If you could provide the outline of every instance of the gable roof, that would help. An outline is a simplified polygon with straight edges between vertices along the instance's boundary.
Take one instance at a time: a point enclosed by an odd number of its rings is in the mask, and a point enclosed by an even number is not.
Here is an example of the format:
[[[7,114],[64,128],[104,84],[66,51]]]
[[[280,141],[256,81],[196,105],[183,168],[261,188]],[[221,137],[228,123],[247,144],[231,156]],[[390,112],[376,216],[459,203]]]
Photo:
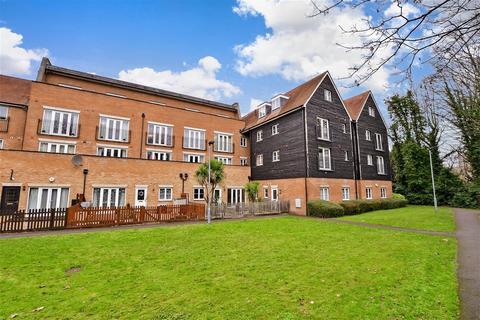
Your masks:
[[[360,115],[367,100],[371,93],[369,90],[358,95],[352,97],[345,100],[344,101],[347,111],[350,115],[351,119],[357,121],[360,116]]]
[[[284,94],[283,95],[289,98],[283,106],[271,112],[264,117],[260,118],[257,117],[257,110],[253,110],[242,118],[245,122],[245,127],[243,131],[248,131],[253,128],[259,125],[270,121],[280,116],[296,109],[305,105],[310,98],[318,86],[323,80],[327,73],[328,72],[324,72],[320,74]]]

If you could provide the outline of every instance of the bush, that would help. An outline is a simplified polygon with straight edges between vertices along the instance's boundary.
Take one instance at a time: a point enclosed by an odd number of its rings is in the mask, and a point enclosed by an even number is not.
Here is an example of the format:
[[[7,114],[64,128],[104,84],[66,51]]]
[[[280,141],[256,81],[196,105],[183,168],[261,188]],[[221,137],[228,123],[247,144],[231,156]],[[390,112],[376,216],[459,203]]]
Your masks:
[[[393,193],[392,195],[392,199],[397,199],[404,200],[407,198],[403,195],[398,193]]]
[[[338,204],[331,202],[323,200],[313,200],[308,202],[307,206],[309,215],[319,217],[326,218],[339,217],[344,215],[344,211],[343,207]]]
[[[358,200],[344,201],[340,203],[344,210],[344,215],[354,215],[377,210],[384,210],[398,208],[406,206],[408,202],[404,199],[382,199],[380,200]]]

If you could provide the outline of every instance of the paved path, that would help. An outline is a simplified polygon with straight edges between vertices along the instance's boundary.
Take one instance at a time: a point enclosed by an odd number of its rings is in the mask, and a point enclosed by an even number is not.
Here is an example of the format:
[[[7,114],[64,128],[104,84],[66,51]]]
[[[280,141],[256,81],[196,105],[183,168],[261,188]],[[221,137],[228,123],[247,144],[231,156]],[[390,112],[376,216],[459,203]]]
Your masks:
[[[456,234],[458,243],[457,261],[458,265],[457,275],[459,284],[459,292],[461,308],[461,320],[480,320],[480,211],[460,209],[454,209],[457,228]]]
[[[384,225],[367,223],[363,222],[344,220],[337,219],[333,218],[328,220],[336,223],[347,224],[355,225],[365,227],[379,229],[383,229],[414,233],[430,235],[448,237],[455,237],[455,233],[451,232],[433,231],[418,229],[407,228],[399,227]]]

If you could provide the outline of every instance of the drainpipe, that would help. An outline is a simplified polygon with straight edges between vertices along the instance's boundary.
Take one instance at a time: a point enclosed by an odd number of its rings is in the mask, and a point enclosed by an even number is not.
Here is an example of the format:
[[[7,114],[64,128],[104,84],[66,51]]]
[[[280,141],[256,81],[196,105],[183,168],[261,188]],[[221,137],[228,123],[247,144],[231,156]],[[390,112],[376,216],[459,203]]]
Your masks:
[[[141,118],[142,116],[141,136],[140,147],[139,156],[140,160],[142,158],[143,150],[143,143],[144,129],[145,113],[142,113]]]
[[[305,210],[307,217],[308,215],[308,205],[307,207],[308,199],[308,187],[307,178],[309,174],[308,150],[308,137],[307,118],[306,105],[305,105],[303,110],[304,114],[303,120],[304,124],[304,134],[305,154],[305,175],[304,180],[305,200]]]

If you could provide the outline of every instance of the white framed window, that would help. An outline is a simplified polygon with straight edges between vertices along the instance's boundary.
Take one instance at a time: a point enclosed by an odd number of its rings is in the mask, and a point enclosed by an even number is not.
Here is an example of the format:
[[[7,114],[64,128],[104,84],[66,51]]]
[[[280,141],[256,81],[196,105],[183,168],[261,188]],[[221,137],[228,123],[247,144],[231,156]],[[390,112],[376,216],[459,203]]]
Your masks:
[[[205,150],[206,145],[205,142],[205,130],[202,129],[184,128],[183,147],[186,148],[192,149]]]
[[[332,102],[332,92],[330,90],[324,89],[324,99],[327,101]]]
[[[247,138],[245,137],[241,137],[240,140],[240,146],[246,148],[247,146]]]
[[[342,132],[345,134],[347,134],[347,125],[346,124],[342,124]]]
[[[232,157],[219,156],[215,156],[215,159],[221,162],[226,165],[231,165],[232,163]]]
[[[375,146],[376,150],[383,151],[382,135],[377,133],[375,133]]]
[[[266,114],[266,106],[263,106],[259,108],[258,111],[258,118],[261,118],[265,116]]]
[[[0,139],[0,149],[3,149],[4,147],[4,140],[2,139]]]
[[[322,170],[331,170],[331,162],[330,149],[328,148],[319,147],[319,169]]]
[[[65,142],[44,141],[40,141],[39,144],[39,151],[44,152],[55,153],[59,153],[74,154],[76,146],[73,144]]]
[[[127,149],[125,148],[109,146],[98,146],[97,149],[97,154],[98,156],[109,157],[122,158],[126,158],[127,156]]]
[[[263,197],[266,199],[270,198],[269,197],[269,190],[268,186],[264,186],[263,189]]]
[[[326,119],[321,118],[317,118],[318,124],[318,138],[324,140],[330,140],[329,129],[329,121]]]
[[[93,190],[93,207],[116,207],[125,205],[125,188],[121,187],[94,187]]]
[[[349,161],[349,155],[347,150],[345,150],[344,153],[344,159],[345,161]]]
[[[220,152],[229,152],[229,153],[233,152],[232,134],[220,133],[215,133],[214,144],[214,150]]]
[[[323,200],[329,201],[329,187],[320,187],[320,199]]]
[[[152,160],[171,161],[172,159],[172,152],[168,151],[151,150],[147,150],[146,155],[147,159]]]
[[[277,109],[281,107],[281,98],[279,97],[272,99],[271,104],[272,102],[272,111]]]
[[[368,109],[368,113],[371,117],[375,117],[375,109],[373,107],[369,106]]]
[[[100,117],[100,121],[98,133],[98,139],[102,140],[124,142],[129,142],[129,119],[111,116],[101,115]]]
[[[173,188],[170,186],[159,186],[158,201],[171,201],[173,198]]]
[[[279,199],[279,194],[278,187],[276,186],[271,186],[271,200],[274,201],[278,201]]]
[[[369,154],[367,156],[367,165],[372,166],[373,166],[373,156]]]
[[[366,199],[371,199],[373,198],[372,193],[372,188],[370,187],[366,187]]]
[[[147,130],[147,144],[153,145],[172,146],[173,144],[173,125],[160,124],[149,122]]]
[[[385,187],[381,187],[380,190],[380,197],[383,198],[387,198],[387,188]]]
[[[256,166],[262,166],[263,164],[263,154],[260,154],[256,156]]]
[[[276,125],[272,125],[272,135],[277,135],[279,132],[278,127],[279,129],[279,124],[274,124]]]
[[[68,208],[69,188],[57,187],[29,187],[28,208],[29,210],[44,209]]]
[[[54,109],[44,108],[42,122],[42,127],[41,132],[45,134],[63,136],[69,136],[76,137],[78,133],[79,112],[75,111],[60,109]]]
[[[350,188],[348,187],[342,187],[342,200],[347,201],[345,200],[350,200]]]
[[[240,157],[240,165],[243,166],[247,166],[248,164],[248,158],[246,157]]]
[[[6,120],[8,117],[8,107],[3,105],[0,105],[0,120]]]
[[[259,130],[256,132],[257,140],[256,138],[257,142],[259,142],[263,140],[263,130]]]
[[[202,154],[196,154],[188,153],[184,153],[184,160],[185,162],[196,163],[203,163],[205,158],[206,157]]]
[[[377,173],[383,175],[385,174],[385,170],[384,159],[382,156],[377,156]]]
[[[227,189],[227,203],[230,204],[244,203],[245,201],[245,196],[244,189],[239,187],[230,187],[228,188]]]
[[[204,188],[202,187],[194,187],[193,190],[193,200],[204,200]]]
[[[273,151],[272,154],[272,162],[276,162],[280,161],[280,157],[279,150],[275,150],[277,151]]]
[[[365,138],[367,141],[371,141],[371,134],[370,130],[366,130],[365,133]]]

